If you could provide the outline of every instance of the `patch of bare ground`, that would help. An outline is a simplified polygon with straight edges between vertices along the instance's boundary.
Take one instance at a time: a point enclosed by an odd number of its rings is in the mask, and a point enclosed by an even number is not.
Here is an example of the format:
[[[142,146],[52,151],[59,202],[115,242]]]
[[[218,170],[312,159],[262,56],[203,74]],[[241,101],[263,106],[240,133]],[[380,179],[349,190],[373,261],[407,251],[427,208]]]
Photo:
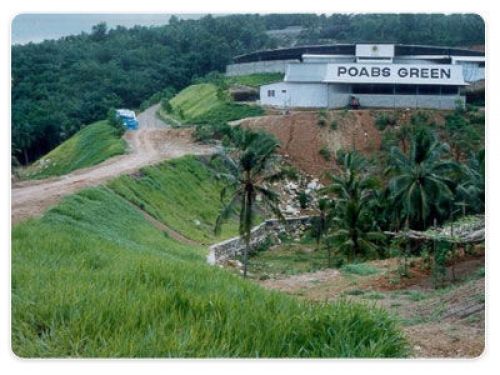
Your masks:
[[[332,110],[324,112],[314,111],[290,111],[281,114],[277,111],[267,111],[268,115],[244,119],[233,122],[232,125],[239,125],[256,130],[264,130],[271,133],[277,137],[281,144],[280,153],[285,156],[294,165],[306,173],[323,179],[325,173],[331,170],[333,161],[327,160],[320,154],[320,150],[326,148],[333,156],[340,149],[355,149],[363,154],[370,156],[381,148],[381,134],[375,125],[377,116],[384,113],[388,113],[396,117],[398,124],[409,122],[412,115],[416,111],[396,110],[363,110]],[[443,111],[422,110],[430,121],[440,125],[444,123]]]
[[[422,358],[439,357],[443,358],[472,357],[480,356],[484,348],[485,314],[485,280],[480,271],[484,269],[484,253],[480,251],[474,255],[462,254],[454,264],[447,267],[446,288],[435,289],[432,273],[425,266],[420,258],[410,259],[409,277],[400,277],[398,269],[401,265],[398,259],[394,258],[367,262],[366,264],[378,270],[377,274],[363,276],[349,273],[336,269],[327,269],[315,272],[258,281],[264,287],[278,290],[310,300],[321,301],[333,301],[340,298],[366,303],[384,308],[398,319],[410,345],[411,356]],[[455,276],[451,276],[453,265]]]

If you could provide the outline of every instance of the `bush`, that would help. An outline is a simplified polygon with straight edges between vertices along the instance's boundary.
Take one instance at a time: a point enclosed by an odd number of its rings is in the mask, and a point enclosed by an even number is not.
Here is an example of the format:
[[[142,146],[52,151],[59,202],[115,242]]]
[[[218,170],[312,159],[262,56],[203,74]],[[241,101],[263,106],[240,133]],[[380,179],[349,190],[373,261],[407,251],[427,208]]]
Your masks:
[[[331,130],[335,131],[336,130],[338,129],[338,122],[335,120],[333,120],[330,125]]]
[[[310,196],[304,191],[300,191],[297,197],[298,200],[301,208],[302,209],[308,208],[307,207],[310,200]]]
[[[107,118],[108,124],[115,128],[117,132],[117,135],[123,135],[125,132],[125,127],[120,119],[117,115],[115,107],[108,110]]]
[[[170,99],[164,98],[163,98],[161,102],[161,106],[163,110],[167,113],[171,113],[173,110],[172,105],[170,103]]]
[[[330,150],[325,146],[324,146],[319,150],[319,154],[323,157],[324,160],[329,161],[331,160],[332,156]]]
[[[384,113],[377,115],[375,122],[376,127],[381,131],[386,130],[384,129],[388,126],[395,126],[397,122],[396,119],[395,115]]]

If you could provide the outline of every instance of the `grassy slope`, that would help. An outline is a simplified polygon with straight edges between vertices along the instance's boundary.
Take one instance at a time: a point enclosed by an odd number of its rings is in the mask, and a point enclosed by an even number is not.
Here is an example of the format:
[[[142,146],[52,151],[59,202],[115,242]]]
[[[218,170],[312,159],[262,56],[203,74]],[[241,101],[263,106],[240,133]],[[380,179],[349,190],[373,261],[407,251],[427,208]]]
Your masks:
[[[47,154],[25,170],[24,174],[26,178],[42,178],[66,174],[74,170],[95,165],[113,156],[125,153],[126,144],[117,134],[114,128],[108,125],[107,121],[101,121],[89,125],[78,132],[69,139]]]
[[[188,86],[183,90],[170,100],[174,113],[178,115],[181,109],[185,117],[183,119],[177,118],[183,122],[189,124],[212,123],[222,123],[246,117],[262,115],[264,112],[260,107],[231,103],[224,102],[217,97],[217,89],[215,85],[207,83]],[[160,110],[160,116],[173,116],[165,114]]]
[[[215,85],[206,83],[207,84],[198,84],[189,86],[177,94],[170,102],[174,110],[183,110],[186,121],[191,121],[200,116],[208,112],[221,104],[221,103],[217,97],[217,90]]]
[[[142,169],[139,176],[122,176],[111,181],[108,185],[111,189],[162,222],[187,237],[203,243],[213,243],[232,236],[237,235],[238,230],[236,221],[231,221],[223,227],[221,238],[216,238],[213,233],[214,224],[221,206],[219,195],[224,182],[216,180],[214,174],[196,157],[189,156],[174,160],[168,161],[155,166],[147,167]]]
[[[346,356],[399,356],[404,354],[404,341],[391,320],[381,311],[343,302],[325,305],[300,302],[292,297],[270,292],[225,271],[205,264],[203,250],[178,244],[146,222],[142,215],[107,188],[91,188],[69,197],[41,218],[25,222],[13,228],[12,238],[12,346],[16,354],[23,357],[63,357],[67,356],[102,357],[237,356],[241,357]]]
[[[275,82],[283,81],[284,75],[281,73],[257,73],[255,74],[243,75],[241,76],[227,77],[228,84],[233,84],[244,85],[248,86],[257,87]]]

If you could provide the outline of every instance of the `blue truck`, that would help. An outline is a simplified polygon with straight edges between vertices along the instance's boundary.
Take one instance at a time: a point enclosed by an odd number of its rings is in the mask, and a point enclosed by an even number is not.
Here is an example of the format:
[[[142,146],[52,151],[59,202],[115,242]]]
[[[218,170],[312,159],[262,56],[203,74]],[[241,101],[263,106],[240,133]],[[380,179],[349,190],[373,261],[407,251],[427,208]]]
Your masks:
[[[134,111],[126,109],[120,109],[116,110],[116,115],[121,121],[123,126],[128,130],[135,130],[137,129],[139,124],[138,122]]]

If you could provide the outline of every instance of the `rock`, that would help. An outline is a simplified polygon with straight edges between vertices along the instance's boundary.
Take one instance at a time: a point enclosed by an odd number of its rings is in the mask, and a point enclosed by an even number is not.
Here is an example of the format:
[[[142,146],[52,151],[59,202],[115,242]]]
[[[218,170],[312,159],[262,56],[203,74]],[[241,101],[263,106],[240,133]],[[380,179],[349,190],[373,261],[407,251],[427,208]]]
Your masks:
[[[243,264],[239,261],[234,259],[230,259],[226,261],[226,265],[230,267],[237,268],[243,268]]]
[[[196,219],[193,221],[196,226],[200,226],[201,224],[202,223],[198,220]]]
[[[318,183],[316,179],[314,180],[313,180],[309,183],[307,185],[307,189],[312,190],[317,190],[318,188]]]
[[[298,210],[293,207],[294,206],[288,205],[287,205],[285,209],[285,214],[294,216],[298,214]]]

